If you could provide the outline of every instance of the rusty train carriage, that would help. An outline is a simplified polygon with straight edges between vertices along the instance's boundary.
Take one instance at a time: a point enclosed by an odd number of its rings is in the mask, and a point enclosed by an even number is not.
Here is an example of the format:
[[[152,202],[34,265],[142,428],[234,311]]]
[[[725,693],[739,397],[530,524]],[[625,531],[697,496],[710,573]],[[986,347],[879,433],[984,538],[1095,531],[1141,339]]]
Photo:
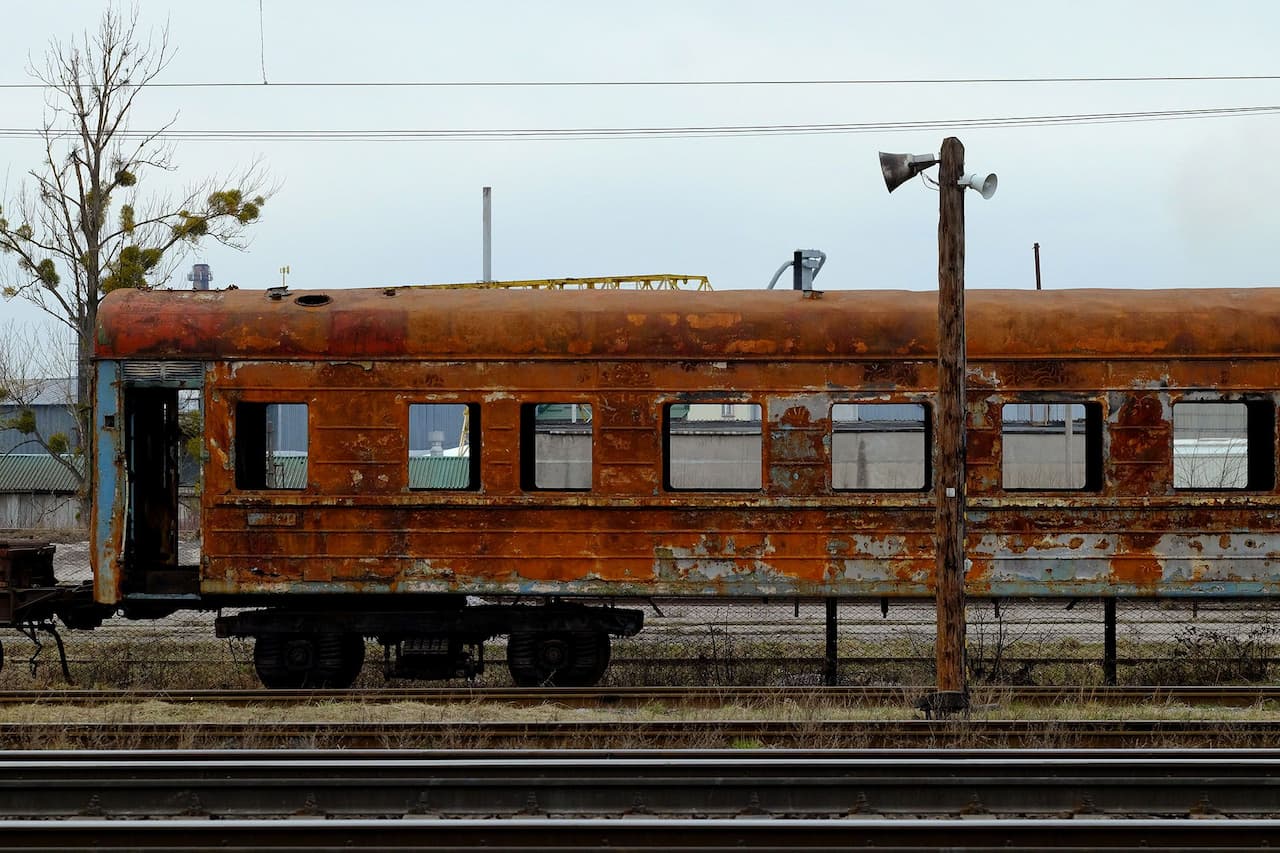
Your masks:
[[[94,511],[96,599],[142,617],[186,607],[266,605],[220,622],[220,632],[258,637],[264,681],[343,681],[353,664],[351,636],[378,636],[396,652],[400,674],[448,678],[478,665],[461,650],[497,633],[511,633],[516,681],[590,681],[607,665],[609,635],[639,631],[640,612],[575,600],[666,596],[927,596],[933,588],[933,495],[928,476],[917,490],[835,490],[832,484],[833,406],[872,403],[923,404],[927,446],[936,373],[936,295],[930,292],[533,293],[394,289],[317,292],[116,292],[102,302],[97,353],[96,493]],[[968,593],[977,596],[1271,595],[1280,576],[1276,482],[1276,389],[1280,387],[1280,290],[1112,291],[972,292],[968,295]],[[672,490],[667,473],[669,406],[703,402],[760,406],[760,489]],[[1002,483],[1002,407],[1015,403],[1079,404],[1087,411],[1085,481],[1074,489],[1006,490]],[[1240,402],[1247,408],[1247,476],[1228,487],[1174,488],[1173,406],[1190,401]],[[421,403],[468,404],[478,466],[466,489],[410,489],[407,412]],[[546,403],[591,406],[591,488],[576,490],[530,488],[531,433],[522,427],[522,407]],[[238,424],[268,404],[306,404],[308,441],[305,483],[298,489],[265,488],[236,467],[261,449]],[[202,392],[205,428],[200,566],[179,566],[176,549],[178,394],[184,389]],[[552,603],[464,606],[462,596],[499,594]]]

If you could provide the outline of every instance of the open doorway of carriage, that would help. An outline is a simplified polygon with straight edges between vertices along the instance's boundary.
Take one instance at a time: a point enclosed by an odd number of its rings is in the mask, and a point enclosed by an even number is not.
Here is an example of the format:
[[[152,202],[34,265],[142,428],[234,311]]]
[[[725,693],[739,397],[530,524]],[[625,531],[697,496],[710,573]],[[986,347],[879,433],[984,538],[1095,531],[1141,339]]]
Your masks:
[[[198,430],[193,443],[191,434],[199,420],[200,406],[199,392],[147,385],[126,386],[123,394],[125,435],[126,516],[122,583],[125,592],[155,595],[176,595],[194,593],[198,587],[197,567],[180,565],[178,541],[181,515],[180,498],[182,489],[194,490],[199,475],[198,452],[193,454],[189,446],[199,443]]]

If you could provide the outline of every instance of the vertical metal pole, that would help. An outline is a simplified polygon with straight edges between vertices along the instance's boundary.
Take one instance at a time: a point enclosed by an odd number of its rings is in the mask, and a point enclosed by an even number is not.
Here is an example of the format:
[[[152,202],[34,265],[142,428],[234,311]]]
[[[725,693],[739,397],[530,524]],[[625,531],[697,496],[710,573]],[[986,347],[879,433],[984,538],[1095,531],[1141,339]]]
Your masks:
[[[1072,474],[1073,462],[1073,450],[1072,446],[1073,436],[1073,421],[1072,417],[1074,404],[1064,402],[1064,442],[1065,446],[1064,451],[1065,461],[1063,487],[1068,488],[1077,488]]]
[[[1040,244],[1036,241],[1033,245],[1035,268],[1035,274],[1036,290],[1042,290],[1041,281],[1040,254]]]
[[[483,260],[482,264],[483,274],[483,281],[492,281],[491,246],[492,219],[491,214],[491,187],[485,186],[482,191],[482,221],[483,243]]]
[[[828,597],[825,602],[826,606],[826,654],[824,672],[824,682],[826,686],[837,686],[839,677],[838,668],[838,600],[834,597]]]
[[[940,210],[938,232],[939,278],[938,341],[938,428],[936,484],[935,573],[937,624],[936,658],[938,695],[932,709],[943,713],[968,707],[965,665],[965,599],[964,592],[966,513],[965,371],[966,367],[964,296],[964,187],[959,184],[964,170],[964,147],[958,139],[949,136],[943,143],[940,157],[939,184]]]
[[[1103,599],[1104,607],[1104,657],[1103,661],[1104,683],[1108,685],[1115,685],[1117,681],[1117,654],[1116,633],[1117,621],[1116,600],[1113,596]]]

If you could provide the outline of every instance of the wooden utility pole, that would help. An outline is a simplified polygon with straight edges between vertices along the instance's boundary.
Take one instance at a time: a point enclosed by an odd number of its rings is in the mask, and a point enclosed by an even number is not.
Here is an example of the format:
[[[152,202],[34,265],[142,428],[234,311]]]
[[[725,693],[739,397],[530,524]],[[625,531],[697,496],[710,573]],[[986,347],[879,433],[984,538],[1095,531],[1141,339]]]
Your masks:
[[[966,515],[965,373],[966,369],[964,297],[964,186],[959,185],[964,172],[964,147],[959,140],[951,136],[943,141],[938,176],[940,208],[938,235],[939,266],[938,361],[938,410],[937,469],[935,477],[936,515],[936,592],[937,638],[936,645],[937,695],[929,698],[930,709],[944,714],[968,708],[965,653],[965,601],[964,590]]]

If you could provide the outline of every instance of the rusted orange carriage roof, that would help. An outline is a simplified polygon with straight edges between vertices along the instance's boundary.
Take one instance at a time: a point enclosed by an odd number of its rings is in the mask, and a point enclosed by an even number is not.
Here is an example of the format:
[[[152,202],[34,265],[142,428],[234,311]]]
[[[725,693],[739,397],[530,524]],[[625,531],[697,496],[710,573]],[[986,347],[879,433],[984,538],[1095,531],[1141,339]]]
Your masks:
[[[265,291],[116,291],[105,296],[99,308],[96,353],[99,358],[266,359],[471,358],[740,359],[766,358],[825,359],[932,358],[936,356],[937,295],[935,291],[829,291],[811,299],[796,291],[747,291],[689,292],[440,290],[406,287],[292,292],[275,300]],[[1232,357],[1280,354],[1280,288],[1159,290],[968,290],[966,320],[970,359],[1045,357],[1079,358]]]

